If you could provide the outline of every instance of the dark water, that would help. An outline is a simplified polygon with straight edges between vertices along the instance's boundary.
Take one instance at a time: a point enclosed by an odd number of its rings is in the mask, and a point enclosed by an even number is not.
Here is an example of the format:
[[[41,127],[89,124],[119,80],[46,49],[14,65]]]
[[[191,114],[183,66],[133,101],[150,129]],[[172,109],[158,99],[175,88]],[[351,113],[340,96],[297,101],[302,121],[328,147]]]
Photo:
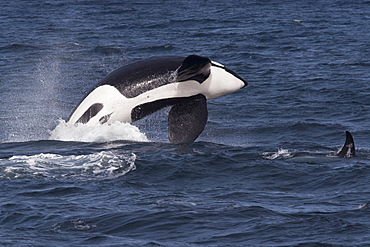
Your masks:
[[[370,209],[364,203],[370,202],[370,130],[369,126],[370,110],[370,1],[155,1],[29,1],[16,1],[1,3],[0,17],[0,245],[8,246],[286,246],[370,246]],[[209,101],[209,119],[205,130],[195,144],[172,145],[167,142],[166,123],[168,108],[133,125],[125,124],[93,128],[81,127],[68,128],[64,122],[74,107],[94,84],[115,68],[142,58],[160,55],[190,55],[203,55],[228,66],[249,82],[248,86],[230,95]],[[348,159],[326,157],[343,146],[346,130],[350,130],[355,138],[357,157]]]

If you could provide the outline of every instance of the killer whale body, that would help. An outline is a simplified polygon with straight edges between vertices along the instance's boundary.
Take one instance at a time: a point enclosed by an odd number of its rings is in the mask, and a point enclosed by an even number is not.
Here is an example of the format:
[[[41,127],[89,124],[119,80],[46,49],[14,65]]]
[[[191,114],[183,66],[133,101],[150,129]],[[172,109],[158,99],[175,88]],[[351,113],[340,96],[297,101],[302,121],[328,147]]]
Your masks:
[[[286,160],[297,162],[304,162],[313,163],[328,162],[333,161],[333,158],[351,158],[355,157],[355,147],[354,140],[352,134],[348,131],[346,131],[346,139],[344,144],[340,150],[340,151],[333,155],[313,155],[309,153],[305,152],[300,152],[293,155],[293,157],[290,157]]]
[[[354,140],[352,134],[348,131],[346,131],[346,139],[344,144],[342,148],[335,156],[343,158],[350,158],[355,156],[355,147]]]
[[[80,123],[92,125],[111,123],[116,121],[125,122],[133,122],[141,119],[165,107],[172,106],[168,116],[168,138],[171,143],[187,143],[195,141],[204,129],[208,118],[207,101],[233,92],[243,87],[247,86],[247,82],[234,72],[224,66],[205,57],[191,55],[186,57],[176,56],[152,57],[126,65],[112,72],[100,81],[74,109],[69,118],[68,123],[73,124]]]

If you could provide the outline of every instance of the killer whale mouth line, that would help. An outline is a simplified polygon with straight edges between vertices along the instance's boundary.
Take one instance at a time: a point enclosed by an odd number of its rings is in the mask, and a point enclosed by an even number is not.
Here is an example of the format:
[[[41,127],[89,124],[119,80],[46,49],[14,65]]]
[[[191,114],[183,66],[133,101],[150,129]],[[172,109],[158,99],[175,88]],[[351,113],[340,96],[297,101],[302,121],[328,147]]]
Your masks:
[[[240,80],[244,83],[244,86],[242,87],[246,87],[248,84],[248,82],[246,81],[240,76],[235,72],[233,70],[229,69],[223,65],[213,61],[211,63],[212,66],[223,69],[227,72],[231,74]]]

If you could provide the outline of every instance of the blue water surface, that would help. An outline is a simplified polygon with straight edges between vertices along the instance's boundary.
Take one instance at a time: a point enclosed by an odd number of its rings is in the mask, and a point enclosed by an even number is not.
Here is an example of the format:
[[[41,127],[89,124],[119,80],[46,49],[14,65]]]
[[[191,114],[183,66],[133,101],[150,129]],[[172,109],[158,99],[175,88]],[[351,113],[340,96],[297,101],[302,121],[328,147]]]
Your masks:
[[[367,204],[370,200],[370,121],[370,1],[328,1],[218,1],[114,1],[67,0],[31,1],[15,0],[1,3],[0,18],[0,245],[9,246],[363,246],[370,245],[370,216]],[[96,83],[115,68],[151,56],[174,55],[186,56],[192,54],[206,56],[227,66],[248,81],[248,86],[234,93],[208,102],[209,117],[205,130],[194,144],[169,145],[167,138],[167,108],[132,125],[124,124],[87,130],[83,128],[68,129],[63,124],[75,106]],[[346,130],[351,131],[355,140],[357,157],[352,158],[326,157],[336,153],[343,144]]]

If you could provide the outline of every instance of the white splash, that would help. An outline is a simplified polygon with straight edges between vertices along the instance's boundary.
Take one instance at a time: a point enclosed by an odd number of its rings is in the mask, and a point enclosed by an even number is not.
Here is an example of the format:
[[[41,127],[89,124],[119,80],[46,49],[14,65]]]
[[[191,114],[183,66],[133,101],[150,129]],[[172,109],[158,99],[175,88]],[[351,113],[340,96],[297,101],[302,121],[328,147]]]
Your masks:
[[[128,123],[115,122],[111,124],[106,124],[95,126],[89,126],[85,124],[81,124],[73,125],[67,124],[64,120],[60,120],[59,124],[55,128],[54,130],[50,131],[50,140],[70,141],[85,142],[101,142],[121,140],[125,140],[141,142],[147,142],[149,141],[145,134],[140,131],[137,127],[132,125]]]
[[[292,156],[292,152],[287,149],[278,149],[278,151],[276,152],[268,152],[262,153],[262,156],[267,159],[273,160],[279,158],[290,158]]]
[[[110,151],[103,151],[98,153],[82,155],[72,155],[64,156],[57,154],[53,154],[49,153],[45,154],[40,154],[29,156],[14,156],[1,162],[4,168],[1,174],[9,179],[13,179],[30,176],[35,177],[62,178],[70,177],[91,178],[114,178],[122,176],[131,171],[136,169],[135,163],[136,157],[135,153],[127,154],[117,154]]]
[[[366,202],[362,204],[357,208],[359,209],[363,209],[368,207],[369,206],[369,202]]]

